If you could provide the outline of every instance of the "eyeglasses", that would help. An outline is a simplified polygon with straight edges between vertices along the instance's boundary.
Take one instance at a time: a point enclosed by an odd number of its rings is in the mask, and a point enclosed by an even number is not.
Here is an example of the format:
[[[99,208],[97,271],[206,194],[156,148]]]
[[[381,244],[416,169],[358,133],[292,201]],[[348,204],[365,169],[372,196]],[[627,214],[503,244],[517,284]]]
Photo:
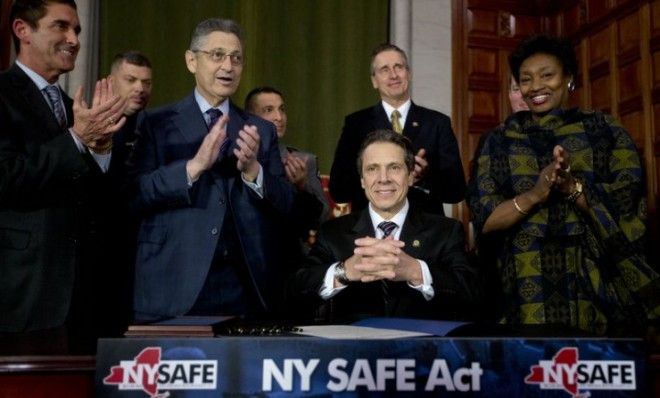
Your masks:
[[[406,65],[400,64],[396,63],[398,64],[395,64],[391,67],[386,65],[378,69],[376,69],[376,73],[383,76],[387,76],[391,74],[393,70],[395,74],[399,74],[404,71],[407,67]]]
[[[229,57],[232,65],[236,66],[240,66],[243,62],[243,58],[242,54],[238,53],[231,53],[229,54],[224,51],[220,49],[210,50],[212,51],[200,50],[192,50],[196,53],[200,52],[208,55],[212,62],[217,63],[221,63],[225,61]]]

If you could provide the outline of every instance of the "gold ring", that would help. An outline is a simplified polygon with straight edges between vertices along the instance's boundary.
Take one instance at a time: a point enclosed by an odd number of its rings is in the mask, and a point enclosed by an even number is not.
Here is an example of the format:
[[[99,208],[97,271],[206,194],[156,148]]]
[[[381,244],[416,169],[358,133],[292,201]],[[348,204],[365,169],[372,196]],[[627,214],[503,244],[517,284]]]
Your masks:
[[[115,119],[113,117],[109,117],[107,120],[108,125],[112,125],[116,123]]]
[[[550,179],[547,174],[545,175],[544,176],[544,177],[547,182],[551,182]]]
[[[572,166],[568,165],[569,166],[564,169],[561,170],[564,171],[566,173],[570,173],[571,169],[571,167]]]

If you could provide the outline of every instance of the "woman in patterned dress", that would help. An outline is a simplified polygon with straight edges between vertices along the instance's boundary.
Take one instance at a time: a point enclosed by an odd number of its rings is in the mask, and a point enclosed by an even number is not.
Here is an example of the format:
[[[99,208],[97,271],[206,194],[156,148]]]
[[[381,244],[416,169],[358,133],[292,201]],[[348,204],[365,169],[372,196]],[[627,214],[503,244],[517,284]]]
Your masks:
[[[500,308],[503,323],[522,324],[564,325],[596,334],[617,334],[643,330],[649,319],[657,319],[660,312],[658,273],[647,263],[644,254],[646,209],[645,184],[639,155],[627,131],[608,115],[597,112],[566,108],[567,96],[573,91],[577,68],[576,56],[570,42],[544,36],[533,36],[523,41],[509,58],[512,73],[530,110],[513,113],[502,125],[487,133],[476,153],[469,190],[469,201],[481,257],[494,258],[501,288]]]

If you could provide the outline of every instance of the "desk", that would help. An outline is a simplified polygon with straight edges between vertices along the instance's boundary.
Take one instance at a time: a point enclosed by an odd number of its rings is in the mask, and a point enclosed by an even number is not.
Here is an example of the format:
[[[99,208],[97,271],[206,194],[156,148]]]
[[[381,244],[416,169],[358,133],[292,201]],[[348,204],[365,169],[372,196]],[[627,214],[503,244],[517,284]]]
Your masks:
[[[595,397],[645,397],[652,390],[644,343],[641,339],[533,338],[420,338],[389,340],[332,340],[307,337],[222,337],[224,338],[100,339],[97,354],[96,397],[146,397],[169,393],[173,396],[204,397],[227,395],[247,396],[294,394],[314,395],[345,394],[357,395],[406,393],[410,395],[472,396],[543,397],[575,397],[588,391]]]

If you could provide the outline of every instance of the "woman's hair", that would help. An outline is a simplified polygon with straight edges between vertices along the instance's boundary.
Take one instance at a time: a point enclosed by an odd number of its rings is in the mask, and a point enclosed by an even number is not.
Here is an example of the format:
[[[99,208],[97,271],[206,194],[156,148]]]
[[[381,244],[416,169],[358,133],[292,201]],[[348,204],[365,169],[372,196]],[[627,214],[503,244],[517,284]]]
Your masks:
[[[568,40],[544,35],[534,35],[523,40],[509,56],[509,63],[510,69],[516,81],[519,82],[520,68],[523,62],[528,58],[539,53],[553,56],[557,58],[562,65],[564,74],[574,76],[577,74],[577,60],[573,46]]]

